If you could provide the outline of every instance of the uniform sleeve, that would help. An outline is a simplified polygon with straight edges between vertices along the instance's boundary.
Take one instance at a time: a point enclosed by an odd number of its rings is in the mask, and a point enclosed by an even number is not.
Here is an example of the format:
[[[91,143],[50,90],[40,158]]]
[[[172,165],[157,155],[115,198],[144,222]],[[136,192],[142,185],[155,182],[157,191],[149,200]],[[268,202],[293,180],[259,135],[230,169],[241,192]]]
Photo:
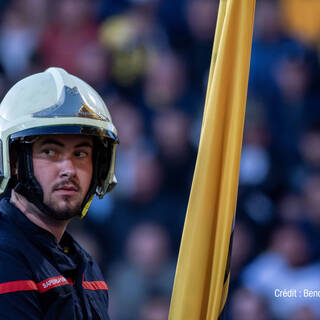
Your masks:
[[[43,319],[38,296],[38,289],[36,284],[32,279],[32,274],[22,254],[20,254],[16,249],[2,248],[0,246],[0,319],[13,320],[37,320]]]

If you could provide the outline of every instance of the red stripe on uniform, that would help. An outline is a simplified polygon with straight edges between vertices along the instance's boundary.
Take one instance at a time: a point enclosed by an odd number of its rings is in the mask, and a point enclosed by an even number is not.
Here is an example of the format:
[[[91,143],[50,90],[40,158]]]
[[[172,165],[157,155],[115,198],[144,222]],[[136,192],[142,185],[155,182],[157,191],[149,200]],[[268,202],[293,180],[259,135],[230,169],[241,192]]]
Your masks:
[[[58,287],[64,285],[71,285],[73,284],[71,280],[67,279],[61,275],[60,276],[52,277],[44,280],[38,283],[37,282],[37,287],[40,293],[46,292],[47,291],[53,288]]]
[[[3,294],[13,292],[23,291],[38,290],[38,288],[35,282],[31,280],[21,280],[17,281],[14,281],[3,283],[0,284],[0,294]]]
[[[83,281],[82,284],[84,289],[91,290],[108,290],[107,284],[103,281]]]
[[[26,280],[12,281],[0,284],[0,294],[23,291],[30,291],[34,290],[43,293],[53,288],[65,285],[73,285],[73,281],[62,276],[55,276],[57,277],[52,277],[44,280],[38,283],[31,280]],[[84,289],[91,290],[108,290],[107,284],[103,281],[83,281],[82,284]]]

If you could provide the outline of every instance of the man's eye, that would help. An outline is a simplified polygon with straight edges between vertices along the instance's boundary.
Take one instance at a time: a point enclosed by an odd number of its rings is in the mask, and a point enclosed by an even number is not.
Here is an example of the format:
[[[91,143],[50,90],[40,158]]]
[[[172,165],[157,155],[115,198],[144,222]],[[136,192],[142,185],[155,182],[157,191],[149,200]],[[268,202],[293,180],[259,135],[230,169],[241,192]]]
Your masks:
[[[55,155],[55,151],[51,149],[44,149],[42,152],[46,155],[51,156]]]
[[[76,153],[75,151],[75,156],[79,158],[84,158],[88,156],[88,153],[84,151],[77,151]]]

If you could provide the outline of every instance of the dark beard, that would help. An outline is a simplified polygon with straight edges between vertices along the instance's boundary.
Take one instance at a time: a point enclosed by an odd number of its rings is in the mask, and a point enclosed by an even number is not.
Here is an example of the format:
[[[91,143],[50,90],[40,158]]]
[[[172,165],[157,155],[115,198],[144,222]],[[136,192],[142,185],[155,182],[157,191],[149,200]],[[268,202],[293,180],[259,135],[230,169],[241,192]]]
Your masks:
[[[77,204],[75,207],[71,207],[70,202],[69,204],[69,199],[67,196],[63,199],[66,203],[66,208],[62,209],[56,207],[54,202],[44,202],[44,206],[46,207],[45,213],[46,213],[52,218],[56,220],[62,221],[69,220],[75,217],[76,216],[80,216],[81,214],[81,203]],[[55,190],[66,185],[73,185],[76,190],[80,191],[81,187],[75,182],[70,179],[66,178],[55,185],[53,186],[53,190]]]
[[[47,207],[47,210],[44,212],[50,217],[53,219],[61,221],[69,220],[77,216],[80,216],[81,214],[81,204],[80,204],[73,208],[66,208],[61,210],[57,209],[56,209],[54,205],[47,204],[43,204]]]
[[[64,221],[69,220],[77,216],[80,216],[80,209],[77,211],[74,210],[72,211],[67,210],[63,211],[59,211],[49,210],[45,212],[49,215],[48,216],[55,220]]]

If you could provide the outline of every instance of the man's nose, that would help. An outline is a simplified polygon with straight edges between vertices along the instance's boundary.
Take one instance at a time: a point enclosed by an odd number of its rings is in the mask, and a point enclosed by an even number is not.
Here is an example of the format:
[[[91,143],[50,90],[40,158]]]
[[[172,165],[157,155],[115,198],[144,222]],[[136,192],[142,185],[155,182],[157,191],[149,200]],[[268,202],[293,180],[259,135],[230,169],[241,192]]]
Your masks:
[[[68,178],[75,176],[76,173],[75,166],[71,158],[70,157],[66,157],[61,161],[60,165],[61,165],[60,175],[63,177],[70,177]]]

